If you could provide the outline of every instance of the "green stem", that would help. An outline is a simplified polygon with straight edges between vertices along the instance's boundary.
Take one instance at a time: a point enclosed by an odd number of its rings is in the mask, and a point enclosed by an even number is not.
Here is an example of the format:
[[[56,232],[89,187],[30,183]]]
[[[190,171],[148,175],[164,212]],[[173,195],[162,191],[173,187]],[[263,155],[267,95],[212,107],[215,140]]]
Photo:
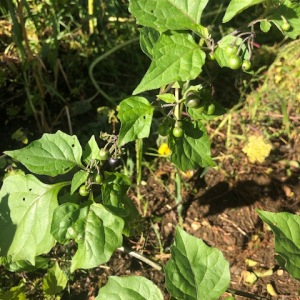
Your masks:
[[[138,187],[141,183],[142,173],[142,165],[143,147],[143,140],[141,139],[137,139],[136,142],[136,160],[137,178],[136,182]]]
[[[182,111],[183,107],[183,102],[179,100],[179,90],[177,87],[175,90],[175,98],[176,100],[174,110],[174,115],[175,119],[179,121],[180,120],[181,120]]]
[[[141,197],[140,190],[140,186],[142,179],[142,166],[143,148],[143,140],[141,139],[137,139],[135,144],[136,156],[136,187],[138,203],[138,204],[140,208],[140,201]]]
[[[288,135],[290,134],[290,123],[288,114],[287,107],[286,103],[283,98],[280,97],[281,106],[281,110],[283,115],[283,119],[282,121],[285,126],[285,130]]]
[[[181,187],[181,177],[178,170],[177,171],[175,177],[175,184],[176,196],[175,201],[177,206],[177,210],[179,219],[179,224],[181,225],[183,224],[182,209],[182,204]]]
[[[115,101],[100,88],[93,74],[94,69],[97,64],[109,56],[113,53],[122,48],[130,44],[139,40],[139,38],[134,38],[114,47],[97,58],[93,61],[89,68],[89,75],[92,82],[98,92],[99,93],[107,100],[112,104],[115,105]]]

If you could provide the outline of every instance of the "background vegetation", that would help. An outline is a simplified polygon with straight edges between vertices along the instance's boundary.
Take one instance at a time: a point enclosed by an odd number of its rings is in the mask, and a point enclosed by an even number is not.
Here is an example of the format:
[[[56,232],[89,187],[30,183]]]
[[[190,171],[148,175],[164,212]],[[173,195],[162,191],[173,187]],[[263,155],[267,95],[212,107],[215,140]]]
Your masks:
[[[72,135],[76,134],[83,145],[94,134],[97,138],[101,132],[116,133],[120,127],[116,114],[120,101],[132,94],[150,64],[149,58],[141,51],[138,39],[139,29],[128,10],[128,0],[103,1],[99,0],[89,1],[76,0],[62,1],[7,0],[0,3],[0,127],[1,151],[19,148],[40,137],[44,132],[53,133],[60,130]],[[161,115],[155,115],[150,137],[145,143],[142,154],[143,160],[141,167],[134,145],[128,144],[119,170],[132,178],[138,185],[132,186],[130,193],[142,215],[149,221],[149,228],[133,242],[137,249],[141,243],[149,256],[163,255],[174,235],[167,235],[165,230],[156,229],[164,227],[160,209],[151,197],[150,190],[160,189],[148,178],[158,178],[161,188],[172,201],[180,218],[176,221],[184,223],[185,211],[178,203],[191,201],[188,195],[196,196],[198,191],[204,188],[200,183],[205,179],[208,188],[213,186],[205,176],[217,170],[226,182],[237,182],[243,174],[271,174],[274,179],[285,183],[284,193],[289,202],[279,207],[279,211],[299,212],[299,172],[300,150],[299,130],[300,120],[300,67],[299,40],[292,41],[284,35],[273,25],[268,34],[259,33],[255,38],[253,69],[251,74],[219,67],[215,61],[209,62],[202,75],[210,78],[214,96],[226,109],[228,113],[204,124],[213,143],[212,150],[217,166],[213,171],[208,168],[181,174],[179,178],[161,147],[164,143],[157,134]],[[225,24],[220,25],[229,1],[210,1],[203,14],[203,25],[216,30],[216,40],[249,22],[262,13],[262,7],[256,5],[240,17]],[[72,282],[63,297],[76,297],[81,293],[83,299],[96,294],[96,290],[106,282],[108,276],[98,271],[68,274]],[[38,299],[43,297],[43,271],[30,275],[26,273],[13,274],[1,269],[1,293],[18,284],[25,286],[26,293]],[[0,160],[1,176],[15,167],[14,162],[2,155]],[[73,249],[72,247],[59,247],[52,252],[54,256],[68,258]],[[251,139],[253,137],[262,136],[261,147],[257,151],[257,138]],[[116,255],[116,261],[129,259]],[[93,282],[89,290],[89,281],[84,281],[84,276]],[[267,295],[266,283],[261,283]],[[147,95],[154,96],[155,92],[149,91]],[[149,241],[140,242],[146,237]]]

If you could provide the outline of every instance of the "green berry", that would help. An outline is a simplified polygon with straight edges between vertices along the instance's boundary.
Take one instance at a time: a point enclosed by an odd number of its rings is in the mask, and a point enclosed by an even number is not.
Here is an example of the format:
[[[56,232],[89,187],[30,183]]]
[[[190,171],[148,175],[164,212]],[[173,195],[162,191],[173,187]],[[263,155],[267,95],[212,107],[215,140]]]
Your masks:
[[[96,183],[101,184],[103,181],[103,176],[99,174],[96,174],[95,177],[95,179],[94,179]]]
[[[233,56],[230,56],[228,60],[228,64],[229,68],[233,69],[234,70],[239,69],[242,65],[242,61],[241,57],[240,57],[236,55],[231,55]]]
[[[248,60],[244,60],[242,64],[242,69],[245,71],[247,71],[251,69],[251,65],[252,66],[250,61]]]
[[[212,103],[208,106],[207,111],[207,115],[212,115],[215,111],[215,105],[216,104]]]
[[[225,52],[228,56],[235,55],[237,54],[238,48],[236,45],[232,46],[233,45],[228,45],[227,47],[226,45]]]
[[[287,21],[285,22],[281,25],[281,29],[284,31],[289,31],[291,27],[291,26]]]
[[[101,148],[99,152],[99,156],[100,160],[104,160],[103,161],[108,159],[110,155],[109,151],[104,148]]]
[[[79,190],[79,194],[84,197],[88,196],[89,192],[85,185],[81,185],[83,186],[80,186]]]
[[[201,102],[198,96],[194,94],[190,94],[192,95],[188,95],[188,97],[186,99],[186,105],[191,108],[198,108],[200,106]]]
[[[183,136],[183,129],[178,127],[174,127],[172,131],[173,136],[177,138],[179,138]]]

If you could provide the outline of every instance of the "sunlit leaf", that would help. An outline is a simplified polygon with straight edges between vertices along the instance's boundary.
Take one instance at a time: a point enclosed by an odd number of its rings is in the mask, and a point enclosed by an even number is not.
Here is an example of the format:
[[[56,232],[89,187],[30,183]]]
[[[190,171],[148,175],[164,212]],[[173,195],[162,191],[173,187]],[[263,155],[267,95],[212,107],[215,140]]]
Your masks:
[[[274,23],[278,28],[280,30],[284,33],[283,34],[293,39],[296,39],[300,34],[300,6],[299,1],[296,1],[284,0],[282,1],[281,1],[280,5],[275,7],[272,9],[270,9],[268,16],[268,20]],[[281,28],[285,21],[286,20],[290,25],[290,30],[286,31],[282,31]],[[285,20],[282,18],[283,16]]]
[[[151,0],[146,1],[140,0],[131,0],[129,6],[129,10],[135,17],[138,24],[145,26],[154,28],[159,31],[162,32],[169,30],[193,30],[204,38],[208,38],[208,32],[206,28],[200,25],[202,13],[208,2],[208,0],[196,0],[192,1],[184,0],[159,0],[161,1]]]
[[[19,161],[30,171],[37,174],[53,176],[66,173],[76,166],[82,166],[81,161],[82,149],[76,136],[71,136],[59,131],[54,134],[45,134],[38,140],[34,141],[30,144],[22,149],[10,151],[5,151],[4,153]]]
[[[264,2],[266,0],[231,0],[228,6],[225,14],[223,18],[223,23],[225,23],[229,21],[234,17],[246,9],[254,5]]]
[[[277,259],[278,263],[290,273],[290,275],[299,280],[300,280],[300,216],[285,212],[279,213],[275,213],[259,210],[257,210],[260,218],[270,226],[275,236],[275,252],[278,254]]]
[[[67,184],[63,182],[58,184],[52,185],[44,184],[32,175],[15,175],[7,177],[4,181],[0,194],[0,203],[1,207],[0,212],[1,216],[0,221],[0,256],[7,256],[10,262],[27,261],[34,265],[36,256],[49,252],[56,242],[50,233],[50,229],[54,210],[58,206],[57,195],[60,189]]]
[[[76,172],[73,177],[72,179],[71,186],[71,191],[70,193],[71,195],[88,179],[89,173],[87,171],[81,170],[77,172]]]
[[[203,241],[192,236],[179,227],[177,227],[176,232],[175,241],[171,248],[171,258],[168,262],[165,268],[166,280],[166,286],[171,295],[176,299],[203,300],[218,299],[228,287],[230,283],[230,276],[229,263],[225,259],[221,251],[215,248],[212,248],[206,245]]]
[[[151,281],[143,277],[139,276],[132,276],[124,277],[110,276],[108,282],[105,286],[101,288],[98,295],[94,300],[105,300],[109,299],[128,300],[163,300],[163,296],[161,292],[157,286]]]
[[[129,98],[125,99],[120,103],[118,116],[122,124],[119,135],[119,145],[123,145],[131,141],[141,138],[145,138],[149,136],[153,113],[154,109],[147,99],[143,97],[134,96]]]
[[[196,122],[192,123],[187,121],[183,121],[183,126],[184,134],[181,138],[177,138],[170,134],[169,143],[169,147],[172,151],[171,160],[180,170],[184,171],[198,168],[199,166],[204,167],[210,166],[214,166],[214,162],[212,160],[210,152],[210,141],[204,127],[200,122]]]
[[[101,204],[94,203],[85,211],[87,212],[85,218],[78,219],[77,223],[74,229],[76,232],[76,236],[75,240],[78,244],[78,249],[72,259],[71,272],[79,268],[93,268],[108,261],[116,249],[122,245],[122,232],[124,225],[124,221],[120,218],[110,212]]]
[[[205,54],[195,42],[191,35],[187,33],[165,33],[160,36],[153,49],[153,57],[151,65],[140,83],[134,91],[133,94],[137,94],[147,90],[150,90],[161,87],[167,84],[178,81],[183,81],[195,79],[201,72],[205,61]]]

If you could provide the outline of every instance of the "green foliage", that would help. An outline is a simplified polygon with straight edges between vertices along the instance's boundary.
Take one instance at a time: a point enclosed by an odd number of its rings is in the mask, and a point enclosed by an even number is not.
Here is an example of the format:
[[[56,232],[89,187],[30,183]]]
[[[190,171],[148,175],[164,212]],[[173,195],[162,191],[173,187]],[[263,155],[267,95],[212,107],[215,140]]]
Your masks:
[[[137,276],[119,277],[115,276],[111,276],[108,281],[108,282],[105,286],[101,288],[98,295],[95,299],[98,300],[114,299],[127,300],[135,299],[140,300],[162,300],[163,296],[159,288],[155,285],[149,280],[143,277]]]
[[[228,287],[230,283],[230,277],[229,264],[225,259],[222,253],[217,249],[207,246],[203,241],[193,237],[186,233],[179,227],[177,226],[174,245],[171,248],[171,253],[172,257],[165,266],[166,278],[166,286],[171,295],[176,299],[218,299]]]
[[[148,27],[152,27],[160,32],[164,32],[168,30],[193,30],[205,38],[208,36],[208,31],[200,23],[202,13],[208,1],[209,0],[197,0],[193,2],[193,5],[189,5],[187,0],[183,1],[174,0],[170,1],[164,0],[158,2],[153,0],[147,2],[140,0],[135,1],[130,1],[129,10],[135,17],[138,24]]]
[[[151,124],[153,113],[153,108],[150,104],[146,98],[140,97],[131,97],[122,101],[119,106],[119,112],[118,116],[122,124],[119,135],[119,144],[123,145],[131,141],[133,141],[139,138],[144,138],[149,136]]]
[[[275,24],[279,30],[282,30],[282,26],[287,22],[287,19],[290,25],[290,29],[288,31],[284,31],[284,34],[289,37],[293,39],[296,39],[300,34],[300,7],[299,3],[296,2],[298,1],[282,0],[280,6],[271,8],[268,15],[268,20],[269,20]]]
[[[108,261],[116,250],[123,245],[123,235],[130,236],[141,232],[142,219],[134,203],[126,194],[132,184],[130,178],[121,172],[111,171],[122,155],[124,146],[130,142],[139,141],[150,136],[154,115],[161,114],[160,132],[171,150],[170,160],[181,170],[185,171],[215,166],[210,150],[210,140],[205,127],[207,122],[225,113],[226,109],[214,98],[211,79],[206,72],[209,61],[205,58],[215,56],[217,68],[227,67],[235,70],[248,71],[248,66],[241,68],[243,60],[251,64],[255,34],[255,24],[259,23],[262,32],[268,32],[273,23],[288,37],[295,39],[300,33],[300,4],[286,0],[282,1],[279,6],[273,1],[251,0],[237,1],[231,0],[222,21],[228,22],[250,7],[262,3],[266,4],[263,19],[257,19],[243,26],[251,28],[246,32],[233,31],[229,33],[213,32],[217,26],[202,26],[202,16],[209,0],[188,1],[174,0],[149,1],[131,0],[129,6],[130,11],[140,26],[140,42],[142,50],[152,60],[148,70],[132,94],[148,92],[145,96],[130,96],[121,101],[118,107],[118,117],[122,125],[118,134],[101,133],[99,137],[104,146],[100,149],[94,135],[88,140],[83,151],[77,137],[58,131],[52,135],[48,133],[22,149],[3,152],[27,168],[30,172],[51,177],[51,182],[58,180],[56,184],[45,184],[32,174],[14,173],[4,179],[0,194],[0,250],[1,262],[11,271],[27,271],[46,266],[50,259],[43,257],[58,243],[68,246],[75,244],[75,251],[67,267],[71,273],[80,268],[87,269],[94,268]],[[166,286],[172,297],[179,299],[218,299],[228,287],[230,282],[229,265],[219,250],[209,247],[202,241],[191,236],[177,226],[175,241],[171,248],[171,258],[165,267]],[[259,216],[274,230],[276,241],[275,247],[280,265],[290,272],[292,276],[299,279],[299,218],[286,213],[276,214],[259,211]],[[121,278],[111,277],[106,286],[101,288],[97,299],[163,299],[161,291],[150,281],[142,277],[130,276]],[[43,287],[45,294],[53,296],[62,292],[68,282],[66,276],[56,262],[44,278]],[[114,103],[109,96],[98,87],[95,77],[90,77],[100,94],[110,102]],[[199,97],[197,105],[188,105],[190,91]],[[22,288],[10,291],[16,299],[23,299]],[[112,50],[93,62],[90,68],[90,75],[97,62],[112,54]],[[153,97],[149,91],[160,88],[159,95]],[[26,56],[21,36],[18,45]],[[15,24],[19,22],[13,14],[13,5],[10,8]],[[33,70],[36,77],[41,78],[38,68]],[[64,181],[58,175],[69,177],[70,181]],[[93,32],[94,26],[89,22],[89,30]],[[27,88],[29,99],[33,98]],[[42,97],[41,107],[45,104]],[[43,84],[37,79],[37,85]],[[53,7],[54,12],[59,8]],[[237,63],[233,64],[233,57]]]
[[[1,216],[1,225],[2,237],[0,241],[0,255],[7,258],[7,265],[24,261],[29,263],[34,266],[36,257],[42,254],[47,253],[51,250],[55,243],[54,237],[50,234],[50,229],[54,211],[58,206],[57,195],[60,189],[66,185],[64,182],[51,185],[44,184],[32,175],[20,175],[8,176],[4,181],[0,192]]]
[[[210,153],[210,143],[209,138],[203,125],[199,121],[192,123],[183,120],[183,124],[182,128],[184,132],[182,139],[177,139],[170,135],[169,140],[169,147],[172,151],[171,157],[171,161],[180,169],[184,171],[194,169],[199,165],[203,167],[210,166],[214,166],[214,163],[211,158]]]
[[[82,166],[81,161],[82,149],[76,136],[70,136],[58,130],[56,134],[44,134],[42,138],[33,142],[25,148],[18,150],[3,152],[21,162],[29,171],[42,175],[54,176],[67,173],[76,166]]]
[[[43,290],[46,295],[51,296],[59,295],[65,288],[66,287],[68,282],[68,278],[66,274],[61,270],[57,262],[56,261],[52,268],[49,269],[46,275],[43,280]]]
[[[231,0],[228,6],[225,14],[223,18],[223,22],[225,23],[229,21],[237,15],[246,9],[252,6],[266,1],[264,0]]]
[[[286,212],[280,213],[274,213],[258,210],[258,213],[261,219],[269,225],[274,233],[275,237],[275,251],[278,255],[276,258],[281,267],[285,269],[296,279],[300,280],[300,216],[294,215]]]
[[[1,295],[1,300],[27,300],[26,295],[24,292],[24,283],[21,282],[18,286],[13,286],[15,287],[10,288],[10,290]]]
[[[179,81],[185,81],[195,79],[200,74],[205,61],[205,54],[195,42],[190,34],[186,33],[172,33],[174,34],[164,33],[160,37],[154,46],[153,51],[153,57],[152,62],[147,72],[138,86],[134,91],[133,94],[137,94],[147,90],[158,88],[172,82]]]

